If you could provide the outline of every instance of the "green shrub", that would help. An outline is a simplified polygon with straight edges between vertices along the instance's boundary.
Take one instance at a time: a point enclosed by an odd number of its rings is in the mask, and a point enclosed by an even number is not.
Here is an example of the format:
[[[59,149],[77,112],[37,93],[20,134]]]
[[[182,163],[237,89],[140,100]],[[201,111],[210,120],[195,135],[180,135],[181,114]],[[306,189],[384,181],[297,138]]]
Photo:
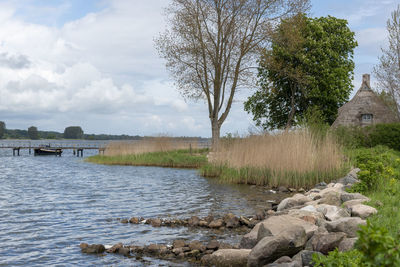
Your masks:
[[[353,157],[356,168],[357,166],[361,170],[358,174],[358,178],[361,182],[356,184],[348,191],[355,192],[359,192],[364,193],[378,188],[380,184],[389,182],[391,178],[399,179],[400,161],[395,158],[393,151],[383,146],[378,146],[372,149],[361,149],[355,150]]]
[[[398,243],[388,232],[387,229],[371,224],[367,221],[367,225],[359,227],[361,228],[358,233],[359,237],[355,245],[356,249],[360,250],[362,257],[361,261],[363,264],[363,266],[400,266],[400,247]]]
[[[347,252],[339,252],[336,248],[336,250],[330,252],[327,256],[323,255],[315,254],[313,256],[314,267],[357,267],[362,266],[361,263],[361,259],[363,255],[362,255],[360,251],[356,250],[352,250]]]
[[[396,150],[400,150],[400,123],[391,123],[389,124],[377,124],[365,127],[353,127],[341,126],[337,128],[332,130],[338,141],[345,146],[351,148],[369,147],[373,147],[379,145],[383,145]]]

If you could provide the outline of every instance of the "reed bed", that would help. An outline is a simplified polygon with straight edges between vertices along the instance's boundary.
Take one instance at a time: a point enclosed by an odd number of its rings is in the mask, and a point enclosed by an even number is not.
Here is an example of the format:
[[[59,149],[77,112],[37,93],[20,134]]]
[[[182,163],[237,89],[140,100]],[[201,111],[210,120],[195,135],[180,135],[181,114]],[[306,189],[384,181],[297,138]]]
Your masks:
[[[132,141],[112,142],[108,144],[105,150],[105,156],[111,156],[134,155],[143,154],[147,153],[156,152],[164,152],[176,150],[189,149],[198,149],[198,143],[197,139],[186,139],[167,137],[149,137],[138,141]]]
[[[245,138],[238,138],[223,140],[217,152],[213,152],[209,157],[209,163],[202,168],[202,175],[210,177],[219,177],[223,180],[234,183],[254,184],[275,187],[280,185],[294,187],[310,187],[321,181],[329,182],[345,172],[347,165],[344,159],[341,148],[331,136],[316,137],[307,130],[299,130],[292,132],[287,132],[276,134],[269,134],[258,136],[252,136]]]
[[[111,142],[106,148],[104,155],[93,156],[86,159],[86,161],[99,164],[112,165],[152,166],[167,167],[178,168],[198,168],[206,164],[207,160],[206,156],[208,152],[208,148],[202,149],[198,149],[198,140],[196,139],[188,140],[186,137],[185,139],[166,137],[156,137],[152,138],[148,138],[138,141]]]

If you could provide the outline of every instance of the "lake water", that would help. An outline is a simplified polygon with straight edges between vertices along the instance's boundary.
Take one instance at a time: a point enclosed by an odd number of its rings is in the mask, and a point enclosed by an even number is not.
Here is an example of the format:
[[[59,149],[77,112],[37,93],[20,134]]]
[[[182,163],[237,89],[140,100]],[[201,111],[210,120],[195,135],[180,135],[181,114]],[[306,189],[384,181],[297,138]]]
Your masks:
[[[199,176],[196,170],[173,169],[152,167],[104,166],[87,163],[73,155],[71,150],[66,150],[61,157],[36,157],[29,155],[27,150],[21,150],[21,157],[12,157],[12,149],[0,149],[0,266],[141,266],[142,262],[135,262],[135,258],[125,258],[118,255],[106,254],[102,256],[82,254],[79,247],[80,242],[98,243],[110,245],[118,243],[144,245],[152,243],[170,244],[174,239],[181,238],[192,240],[208,240],[213,234],[219,241],[237,243],[241,239],[234,232],[221,235],[202,229],[190,229],[183,227],[169,228],[165,227],[153,228],[149,225],[121,224],[116,218],[129,218],[133,216],[142,216],[146,218],[164,218],[169,216],[183,218],[193,216],[221,215],[231,212],[237,215],[254,215],[258,209],[262,209],[267,199],[274,197],[264,189],[245,186],[219,184],[215,181]],[[175,264],[152,260],[149,265]],[[98,152],[86,150],[85,157]]]

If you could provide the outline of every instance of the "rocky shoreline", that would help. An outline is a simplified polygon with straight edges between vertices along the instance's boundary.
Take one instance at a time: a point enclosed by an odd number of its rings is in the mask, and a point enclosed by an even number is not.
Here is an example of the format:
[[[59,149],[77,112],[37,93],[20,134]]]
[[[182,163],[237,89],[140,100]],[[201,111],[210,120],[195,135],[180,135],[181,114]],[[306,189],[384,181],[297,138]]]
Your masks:
[[[151,244],[147,246],[125,246],[121,243],[110,247],[99,244],[90,245],[83,242],[80,246],[82,253],[115,253],[140,259],[145,256],[174,261],[178,260],[192,262],[205,266],[262,266],[291,267],[312,266],[311,258],[314,253],[320,253],[325,254],[337,248],[341,251],[346,251],[352,249],[357,237],[356,233],[360,225],[366,225],[365,219],[373,214],[377,213],[376,209],[362,203],[369,201],[368,198],[358,193],[348,193],[344,190],[358,182],[357,177],[358,169],[354,169],[345,177],[335,183],[321,184],[303,194],[298,193],[281,201],[278,205],[269,204],[266,208],[267,212],[261,212],[250,218],[243,216],[237,217],[232,214],[228,214],[220,218],[209,216],[202,218],[194,216],[188,219],[147,219],[134,217],[121,220],[122,223],[138,224],[142,223],[149,224],[155,227],[168,226],[199,227],[223,230],[241,230],[249,232],[243,236],[239,245],[234,246],[213,240],[208,242],[176,240],[170,245],[158,244]]]

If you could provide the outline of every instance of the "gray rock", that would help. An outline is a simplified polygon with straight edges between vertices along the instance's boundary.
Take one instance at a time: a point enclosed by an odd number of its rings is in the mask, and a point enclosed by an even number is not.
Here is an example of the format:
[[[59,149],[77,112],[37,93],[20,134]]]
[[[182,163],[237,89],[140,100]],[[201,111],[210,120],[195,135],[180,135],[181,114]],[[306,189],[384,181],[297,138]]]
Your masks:
[[[357,216],[363,219],[365,219],[372,215],[377,213],[378,211],[374,208],[370,206],[361,204],[355,204],[357,205],[353,205],[351,208],[350,207],[352,216]]]
[[[286,230],[278,235],[274,236],[268,236],[259,241],[255,247],[251,251],[248,258],[248,266],[261,266],[272,262],[282,256],[291,256],[295,254],[301,250],[304,246],[307,240],[307,237],[304,228],[298,225],[290,225]]]
[[[342,202],[341,199],[341,193],[334,191],[330,191],[323,195],[324,196],[320,199],[318,201],[319,204],[325,204],[337,206],[340,206]]]
[[[280,203],[277,208],[277,211],[280,211],[305,204],[307,202],[309,202],[313,200],[309,198],[308,197],[301,194],[296,194],[292,197],[283,199]]]
[[[223,221],[224,219],[225,224],[227,228],[235,228],[239,226],[240,225],[239,218],[234,215],[235,214],[230,213],[226,215],[225,214]]]
[[[346,233],[348,237],[355,237],[357,236],[357,232],[359,229],[359,225],[366,225],[366,221],[361,219],[362,218],[354,217],[348,217],[346,218],[342,218],[331,222],[327,222],[325,226],[328,232],[342,232]]]
[[[220,247],[220,243],[216,240],[212,240],[206,245],[206,249],[209,250],[216,250]]]
[[[214,221],[210,222],[208,226],[211,228],[219,228],[223,226],[224,226],[224,221],[222,219],[218,219],[216,220],[212,220]]]
[[[355,199],[347,201],[342,204],[343,206],[344,207],[351,211],[351,209],[350,208],[355,205],[360,204],[361,204],[368,201],[367,199]]]
[[[181,240],[174,240],[172,246],[173,244],[173,248],[178,248],[185,247],[186,245],[185,241],[180,239]]]
[[[252,249],[257,243],[258,232],[260,227],[260,224],[257,224],[251,231],[242,237],[240,244],[240,248],[243,249]]]
[[[351,250],[354,248],[354,245],[358,238],[345,238],[339,243],[338,250],[342,252],[343,252]]]
[[[330,221],[334,221],[344,217],[350,217],[350,214],[348,210],[347,212],[347,209],[336,207],[338,206],[328,205],[326,204],[316,205],[317,212],[318,211],[324,214],[325,218]]]
[[[316,251],[306,250],[302,250],[292,258],[293,260],[294,261],[301,262],[301,266],[308,266],[312,267],[314,265],[312,259],[312,258],[314,254],[318,254],[323,255],[322,253]]]
[[[301,219],[287,215],[281,215],[279,216],[273,216],[259,223],[260,227],[258,231],[257,238],[258,241],[267,236],[274,235],[278,235],[284,232],[292,226],[298,226],[302,227],[305,231],[308,239],[312,236],[312,235],[318,228],[317,226],[311,223]]]
[[[346,175],[346,176],[338,180],[338,183],[340,183],[344,185],[350,185],[348,184],[352,185],[359,182],[360,181],[352,176],[348,175]]]
[[[363,199],[369,201],[369,198],[368,198],[363,195],[359,193],[349,193],[345,192],[341,194],[341,198],[342,202],[346,202],[352,200],[359,199]]]
[[[105,248],[104,245],[100,244],[94,244],[90,245],[86,243],[81,243],[80,246],[81,250],[83,253],[94,254],[100,254],[105,252]]]
[[[203,256],[201,260],[202,265],[209,266],[237,267],[239,267],[246,266],[248,259],[249,254],[251,250],[249,249],[220,249],[211,254]]]
[[[206,247],[199,241],[196,240],[189,243],[189,248],[192,250],[198,250],[202,252],[206,250]]]
[[[196,216],[191,216],[193,217],[189,218],[188,222],[189,226],[193,226],[191,227],[197,226],[199,225],[200,219]]]
[[[326,255],[327,254],[331,251],[338,247],[338,246],[342,240],[346,237],[346,234],[342,232],[336,232],[334,233],[316,233],[308,242],[306,248],[308,250],[318,251]]]

